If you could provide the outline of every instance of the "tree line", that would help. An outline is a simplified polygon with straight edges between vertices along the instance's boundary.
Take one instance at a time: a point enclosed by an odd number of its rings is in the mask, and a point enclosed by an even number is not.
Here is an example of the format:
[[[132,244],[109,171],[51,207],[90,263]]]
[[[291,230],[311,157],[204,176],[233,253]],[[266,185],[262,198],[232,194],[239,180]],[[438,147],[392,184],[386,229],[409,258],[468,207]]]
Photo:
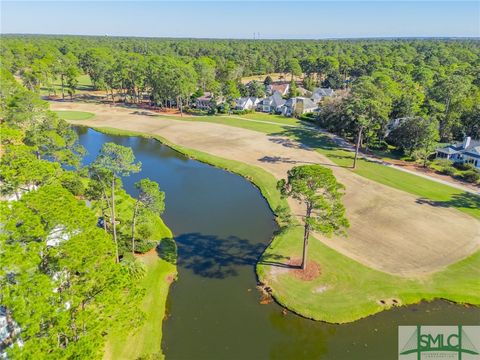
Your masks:
[[[479,114],[480,92],[480,48],[477,40],[416,40],[412,39],[394,40],[211,40],[60,36],[12,36],[4,36],[0,49],[3,64],[31,90],[41,87],[54,91],[53,83],[61,82],[62,93],[73,94],[78,86],[78,73],[88,74],[95,89],[107,90],[112,100],[119,99],[131,102],[139,102],[145,97],[157,106],[190,106],[192,99],[209,91],[230,101],[240,96],[263,96],[264,92],[261,85],[255,82],[246,87],[240,81],[241,77],[278,72],[292,76],[302,76],[302,86],[308,90],[320,86],[347,90],[348,95],[327,108],[321,119],[323,125],[338,133],[355,138],[359,131],[358,121],[352,121],[352,116],[369,118],[369,125],[364,127],[365,142],[371,147],[384,146],[388,142],[410,151],[388,128],[389,123],[396,119],[426,118],[438,124],[440,141],[460,140],[463,136],[480,137]],[[366,111],[359,108],[361,102],[368,107],[368,114],[352,113],[352,111]]]

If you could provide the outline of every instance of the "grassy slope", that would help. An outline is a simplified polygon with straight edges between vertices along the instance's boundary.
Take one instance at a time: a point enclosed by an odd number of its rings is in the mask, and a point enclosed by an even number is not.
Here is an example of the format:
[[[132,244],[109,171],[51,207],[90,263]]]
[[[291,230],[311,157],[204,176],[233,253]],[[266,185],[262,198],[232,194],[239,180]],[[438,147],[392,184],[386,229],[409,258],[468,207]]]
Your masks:
[[[171,281],[176,275],[176,266],[162,259],[154,252],[143,256],[139,258],[146,266],[146,275],[141,279],[141,284],[147,291],[143,300],[142,308],[146,316],[143,326],[134,333],[127,336],[124,334],[113,334],[109,337],[104,358],[105,359],[125,360],[136,359],[141,356],[161,353],[162,324],[165,314],[166,301]]]
[[[126,359],[135,359],[143,355],[161,353],[162,328],[162,324],[165,314],[165,309],[170,283],[176,276],[176,266],[158,256],[154,249],[154,251],[138,257],[146,265],[146,274],[141,280],[141,287],[146,290],[142,304],[142,309],[146,316],[144,324],[132,334],[128,334],[115,333],[110,335],[107,342],[104,359]],[[134,200],[122,190],[117,195],[117,211],[125,218],[131,218],[133,205]],[[152,234],[152,238],[157,239],[168,239],[173,237],[172,233],[159,216],[154,216],[149,221],[153,224],[154,230]],[[130,229],[124,229],[126,232]]]
[[[350,322],[374,314],[388,307],[379,304],[379,300],[397,299],[401,304],[410,304],[425,300],[431,300],[435,298],[442,298],[457,302],[480,305],[480,285],[478,281],[480,277],[480,251],[468,258],[452,265],[440,272],[418,279],[408,279],[391,275],[372,269],[336,252],[319,241],[312,239],[310,243],[309,256],[321,265],[322,276],[310,282],[304,282],[286,273],[272,273],[272,269],[282,269],[263,264],[261,260],[257,265],[257,272],[260,280],[269,284],[277,301],[286,307],[304,316],[319,320],[337,323]],[[273,209],[280,205],[285,206],[286,202],[281,198],[276,186],[276,179],[269,173],[260,168],[217,157],[193,150],[176,146],[158,138],[161,141],[179,151],[199,160],[237,173],[249,179],[258,186]],[[292,256],[300,256],[302,243],[302,228],[295,227],[275,238],[263,255],[262,260],[281,262]],[[107,133],[122,135],[146,135],[141,133],[135,133],[105,128],[97,129]]]
[[[92,118],[95,116],[94,114],[89,112],[75,111],[67,111],[57,110],[59,111],[54,111],[61,119],[68,120],[87,120]]]

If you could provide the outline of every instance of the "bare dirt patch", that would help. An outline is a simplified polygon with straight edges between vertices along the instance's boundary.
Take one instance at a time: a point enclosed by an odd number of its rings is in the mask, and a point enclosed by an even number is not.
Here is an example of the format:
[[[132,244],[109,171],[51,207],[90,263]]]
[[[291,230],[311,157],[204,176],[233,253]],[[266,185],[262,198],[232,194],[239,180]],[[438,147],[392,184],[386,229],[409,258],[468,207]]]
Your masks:
[[[301,259],[297,258],[290,260],[289,265],[292,267],[287,271],[295,277],[303,281],[311,281],[315,279],[320,276],[321,272],[320,265],[316,261],[312,260],[307,261],[306,269],[304,270],[300,268],[301,263]]]

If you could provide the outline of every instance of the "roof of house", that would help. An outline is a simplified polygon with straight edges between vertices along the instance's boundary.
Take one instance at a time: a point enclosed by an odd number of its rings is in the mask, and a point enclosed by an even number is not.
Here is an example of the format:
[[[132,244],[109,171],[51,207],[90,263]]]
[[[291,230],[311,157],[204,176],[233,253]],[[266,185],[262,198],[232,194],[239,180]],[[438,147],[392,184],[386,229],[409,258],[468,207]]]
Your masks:
[[[271,96],[264,98],[261,102],[262,105],[266,105],[274,107],[278,107],[284,104],[285,104],[285,100],[282,98],[281,94],[277,91],[275,91]]]
[[[445,147],[435,149],[438,152],[449,154],[464,153],[470,156],[471,156],[475,157],[480,155],[480,140],[470,140],[470,141],[469,145],[465,148],[463,147],[464,143],[465,142],[459,142],[455,144],[451,144]]]
[[[281,93],[282,95],[287,93],[290,87],[290,84],[288,83],[274,83],[267,86],[269,92],[275,92],[277,91]]]
[[[480,159],[480,146],[474,146],[476,147],[471,147],[467,148],[470,149],[463,154],[465,155],[476,158]]]
[[[211,101],[213,98],[213,94],[210,92],[205,92],[203,96],[197,98],[197,101]]]
[[[323,88],[319,87],[315,89],[314,88],[313,94],[318,94],[321,96],[325,96],[329,97],[334,96],[335,93],[333,89],[329,88]]]
[[[304,110],[305,109],[314,108],[318,107],[317,106],[311,99],[303,97],[295,97],[287,100],[284,106],[288,107],[292,107],[296,105],[296,104],[300,102],[303,103]]]

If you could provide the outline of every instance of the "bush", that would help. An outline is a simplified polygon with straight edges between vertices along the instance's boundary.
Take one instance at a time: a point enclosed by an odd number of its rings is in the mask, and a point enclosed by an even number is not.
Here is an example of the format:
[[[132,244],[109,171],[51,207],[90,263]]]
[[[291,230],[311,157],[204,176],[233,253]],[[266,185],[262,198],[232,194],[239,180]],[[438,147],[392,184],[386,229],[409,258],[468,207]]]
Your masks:
[[[158,242],[153,240],[148,240],[140,239],[135,241],[135,252],[137,253],[141,253],[141,254],[145,253],[149,251],[157,246]]]
[[[475,183],[479,182],[480,178],[480,173],[477,171],[472,169],[465,172],[462,175],[463,180],[464,180],[471,183]]]
[[[454,165],[453,166],[459,170],[464,171],[474,170],[474,166],[472,164],[468,163],[464,163],[458,162],[459,163],[454,163]]]
[[[66,171],[61,175],[60,180],[61,185],[73,194],[73,195],[78,196],[83,195],[85,191],[85,187],[84,184],[79,176],[75,173],[67,171]]]
[[[455,174],[455,171],[453,167],[451,166],[447,166],[449,167],[443,167],[440,169],[440,173],[447,175],[452,176]]]
[[[193,115],[204,116],[209,115],[209,112],[205,110],[198,109],[192,108],[185,108],[184,111],[185,113]]]
[[[317,114],[313,113],[307,113],[299,116],[298,119],[303,121],[314,122],[317,120]]]

